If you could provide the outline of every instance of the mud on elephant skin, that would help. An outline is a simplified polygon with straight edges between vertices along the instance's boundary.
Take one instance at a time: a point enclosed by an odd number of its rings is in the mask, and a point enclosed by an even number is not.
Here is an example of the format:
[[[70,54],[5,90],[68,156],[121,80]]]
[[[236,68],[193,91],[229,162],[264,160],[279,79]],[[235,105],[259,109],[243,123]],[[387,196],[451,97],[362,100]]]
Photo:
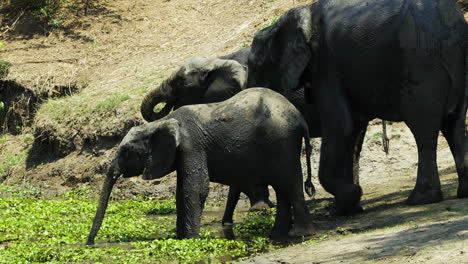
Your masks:
[[[362,189],[353,183],[352,170],[353,153],[360,141],[360,135],[366,130],[369,120],[376,118],[405,122],[412,132],[416,140],[419,158],[416,184],[407,201],[408,204],[423,204],[437,202],[443,199],[437,167],[436,156],[437,137],[440,130],[447,140],[454,158],[459,178],[457,197],[468,197],[468,176],[465,125],[468,97],[468,75],[467,24],[455,1],[437,0],[385,0],[377,1],[355,0],[321,0],[311,5],[292,9],[279,18],[277,23],[258,32],[254,37],[248,62],[249,72],[255,72],[255,79],[249,78],[248,87],[252,81],[257,85],[276,89],[286,89],[282,93],[287,96],[296,88],[299,79],[311,84],[306,90],[306,98],[317,106],[320,114],[322,141],[319,171],[319,180],[323,187],[334,196],[337,209],[346,214],[361,209],[359,205]]]
[[[246,64],[250,52],[250,48],[245,48],[223,57],[194,57],[174,71],[170,77],[162,82],[162,84],[148,93],[143,100],[141,106],[141,112],[146,121],[152,121],[157,120],[167,115],[172,109],[176,109],[184,105],[207,103],[223,101],[231,97],[244,89],[248,78]],[[291,98],[287,98],[301,111],[309,125],[309,133],[312,132],[311,136],[317,136],[320,130],[319,121],[314,119],[319,115],[315,113],[313,105],[306,105],[303,93],[303,88],[299,91],[294,93]],[[264,205],[273,206],[273,203],[269,199],[268,190],[267,186],[257,186],[257,190],[253,190],[246,192],[251,204],[251,210],[261,209]],[[235,190],[229,191],[223,223],[232,223],[232,216],[240,194],[240,189],[234,186]],[[311,197],[315,191],[310,181],[306,182],[307,192]],[[162,110],[158,112],[153,111],[154,107],[161,102],[167,103]]]
[[[308,141],[309,136],[306,122],[296,108],[285,98],[279,94],[268,89],[248,89],[225,101],[218,103],[185,106],[169,114],[163,119],[132,128],[119,145],[118,152],[108,175],[113,180],[118,173],[126,177],[142,175],[144,179],[156,179],[164,176],[172,171],[177,170],[176,202],[177,212],[177,238],[197,237],[199,231],[202,212],[205,200],[208,194],[210,181],[235,186],[244,189],[251,185],[272,185],[277,195],[277,212],[271,236],[302,236],[312,233],[312,225],[309,220],[309,214],[304,198],[300,157],[301,153],[302,140],[305,139],[307,158],[307,171],[310,177],[311,172],[310,159],[311,147]],[[98,212],[87,244],[92,244],[103,217],[111,187],[104,186]],[[108,180],[110,186],[114,181]]]
[[[219,102],[230,98],[244,89],[247,79],[247,68],[236,61],[232,60],[219,59],[215,57],[202,57],[198,56],[192,58],[173,72],[169,78],[163,81],[161,85],[149,92],[142,101],[141,108],[142,115],[146,121],[155,121],[167,116],[172,109],[176,109],[182,106],[187,105]],[[258,186],[256,190],[252,190],[246,193],[254,210],[262,204],[273,206],[273,203],[269,199],[268,190],[267,186]],[[235,190],[230,190],[228,197],[225,215],[223,219],[223,223],[232,223],[232,216],[240,194],[240,189],[235,186]],[[153,110],[156,105],[162,102],[166,103],[162,110],[155,112]],[[247,59],[247,55],[242,50],[237,57]]]

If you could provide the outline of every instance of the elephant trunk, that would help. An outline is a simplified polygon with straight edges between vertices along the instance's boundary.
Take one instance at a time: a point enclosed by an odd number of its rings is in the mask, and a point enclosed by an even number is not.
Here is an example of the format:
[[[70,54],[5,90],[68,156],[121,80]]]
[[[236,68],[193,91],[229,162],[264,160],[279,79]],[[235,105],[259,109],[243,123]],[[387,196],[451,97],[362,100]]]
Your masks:
[[[160,86],[154,89],[149,93],[145,97],[142,102],[140,109],[141,113],[143,117],[146,121],[151,122],[162,118],[166,116],[170,112],[173,107],[175,102],[175,98],[171,95],[172,89],[171,85],[167,85],[167,81],[164,81]],[[158,112],[154,112],[154,107],[161,102],[167,102],[163,109]]]
[[[120,170],[118,169],[117,160],[115,159],[112,164],[107,174],[103,185],[101,194],[98,206],[94,220],[91,229],[90,233],[87,240],[86,245],[94,245],[94,240],[98,232],[103,221],[106,209],[108,205],[109,198],[113,187],[120,175]]]

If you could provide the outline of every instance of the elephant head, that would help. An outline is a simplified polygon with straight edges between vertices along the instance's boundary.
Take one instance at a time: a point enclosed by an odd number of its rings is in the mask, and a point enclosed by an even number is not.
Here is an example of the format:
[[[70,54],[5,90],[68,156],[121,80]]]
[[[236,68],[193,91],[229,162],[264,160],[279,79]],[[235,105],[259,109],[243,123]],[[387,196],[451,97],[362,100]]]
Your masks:
[[[120,175],[124,177],[130,177],[143,174],[143,179],[149,180],[163,177],[172,171],[175,159],[177,146],[179,145],[179,123],[174,119],[170,119],[149,123],[135,127],[130,130],[119,145],[117,153],[110,166],[103,185],[98,207],[88,239],[86,244],[92,245],[102,223],[113,186]]]
[[[117,157],[119,168],[124,177],[131,177],[143,174],[143,179],[150,180],[163,177],[172,171],[176,154],[176,150],[179,144],[179,123],[174,119],[168,119],[157,122],[153,122],[132,128],[124,138],[119,146]]]
[[[147,121],[152,121],[157,120],[167,115],[171,110],[185,105],[218,102],[229,98],[240,91],[245,88],[247,77],[247,72],[246,68],[237,62],[232,60],[221,59],[214,57],[194,57],[185,64],[180,67],[167,79],[163,81],[161,85],[148,93],[143,100],[141,106],[141,111],[143,118]],[[158,112],[154,112],[154,107],[158,104],[163,102],[167,104]]]
[[[276,23],[257,32],[254,37],[248,59],[248,63],[249,77],[247,87],[267,87],[280,93],[290,99],[292,92],[303,86],[310,81],[311,74],[314,71],[317,60],[316,56],[320,37],[317,27],[318,16],[313,15],[314,4],[293,8],[280,17]]]

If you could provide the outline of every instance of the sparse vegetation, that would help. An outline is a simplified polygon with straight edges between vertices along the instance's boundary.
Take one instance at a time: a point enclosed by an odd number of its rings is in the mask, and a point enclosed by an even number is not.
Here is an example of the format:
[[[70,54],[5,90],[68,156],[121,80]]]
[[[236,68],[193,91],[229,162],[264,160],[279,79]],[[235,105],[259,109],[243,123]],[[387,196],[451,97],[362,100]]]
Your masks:
[[[280,17],[281,16],[276,16],[268,20],[266,24],[265,23],[265,27],[269,27],[277,23],[277,22]]]
[[[44,23],[44,27],[45,33],[52,29],[60,27],[65,20],[74,15],[87,15],[90,9],[97,7],[100,3],[100,0],[33,0],[31,1],[8,1],[5,8],[7,10],[12,14],[29,12],[34,16]]]
[[[9,69],[11,65],[12,64],[6,61],[0,60],[0,80],[6,78],[9,72]]]
[[[2,182],[8,174],[12,168],[13,168],[18,165],[22,162],[24,162],[28,154],[28,150],[25,150],[19,153],[9,153],[5,154],[3,158],[0,161],[0,182]]]
[[[371,135],[371,139],[374,141],[377,141],[382,139],[383,133],[381,132],[375,132],[375,133]]]

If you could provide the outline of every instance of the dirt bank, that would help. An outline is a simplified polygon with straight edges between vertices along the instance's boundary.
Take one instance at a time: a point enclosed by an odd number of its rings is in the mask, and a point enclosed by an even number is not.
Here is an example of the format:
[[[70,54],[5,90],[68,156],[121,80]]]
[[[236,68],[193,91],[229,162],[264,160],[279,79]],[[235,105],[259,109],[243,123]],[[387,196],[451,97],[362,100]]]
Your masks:
[[[305,4],[312,1],[261,0],[257,1],[220,1],[216,0],[192,1],[173,0],[167,1],[118,0],[114,1],[99,1],[99,8],[91,9],[88,16],[69,14],[57,30],[52,31],[45,37],[40,30],[25,32],[28,16],[14,16],[4,28],[12,27],[16,17],[20,17],[17,27],[0,36],[2,43],[0,50],[1,59],[12,63],[7,79],[12,80],[29,89],[49,91],[51,87],[78,87],[79,93],[69,97],[48,101],[39,108],[31,127],[19,127],[23,133],[16,139],[6,137],[8,142],[22,141],[23,136],[34,137],[26,146],[20,148],[10,144],[1,144],[0,149],[0,163],[6,162],[5,156],[18,156],[26,150],[26,159],[22,159],[7,168],[6,178],[8,184],[28,183],[59,191],[63,189],[89,183],[93,186],[102,179],[101,167],[105,165],[112,150],[129,128],[143,122],[138,110],[141,99],[148,90],[157,85],[178,65],[194,55],[213,56],[227,54],[249,44],[254,33],[271,22],[285,11],[296,5]]]

